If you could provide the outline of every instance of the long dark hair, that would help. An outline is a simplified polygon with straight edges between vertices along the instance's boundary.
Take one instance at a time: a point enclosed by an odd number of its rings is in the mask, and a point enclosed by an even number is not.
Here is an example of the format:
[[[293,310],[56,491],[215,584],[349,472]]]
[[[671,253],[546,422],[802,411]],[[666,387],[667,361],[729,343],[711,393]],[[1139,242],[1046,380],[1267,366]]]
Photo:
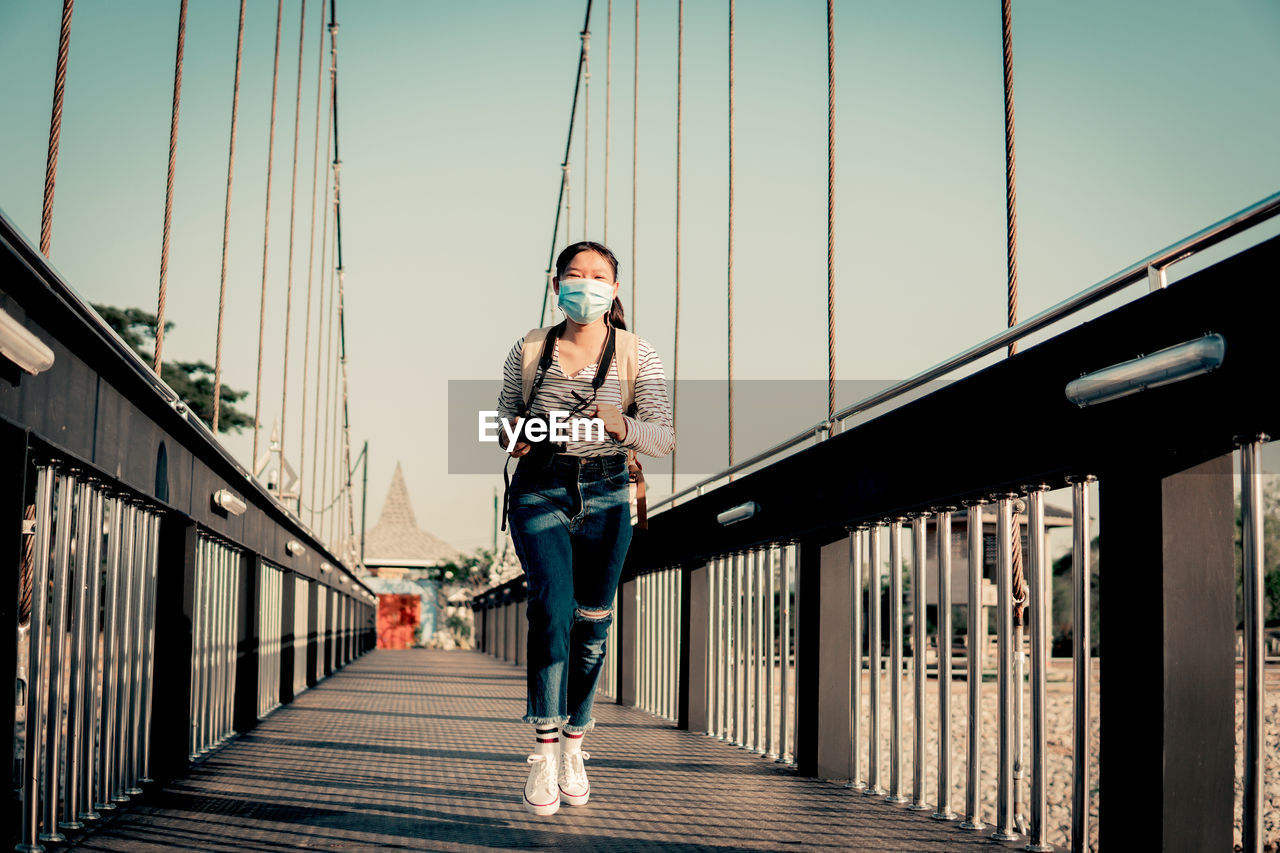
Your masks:
[[[575,257],[582,252],[587,251],[595,252],[604,258],[611,266],[616,281],[619,263],[615,255],[608,247],[601,243],[593,241],[581,241],[567,246],[558,256],[556,262],[556,278],[562,278],[568,266]],[[618,329],[626,329],[625,317],[622,303],[619,297],[615,296],[610,310],[606,316],[606,322]]]

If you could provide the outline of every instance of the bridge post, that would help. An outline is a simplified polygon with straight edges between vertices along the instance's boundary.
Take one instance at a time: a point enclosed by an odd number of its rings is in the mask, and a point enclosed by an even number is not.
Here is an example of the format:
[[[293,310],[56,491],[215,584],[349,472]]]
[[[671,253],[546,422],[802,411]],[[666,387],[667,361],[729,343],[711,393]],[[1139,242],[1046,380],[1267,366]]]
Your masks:
[[[637,660],[638,622],[637,581],[633,579],[621,584],[617,601],[617,616],[619,623],[617,634],[618,640],[618,685],[617,698],[619,704],[633,706],[637,705]]]
[[[806,537],[799,540],[796,550],[797,554],[794,627],[795,635],[795,745],[794,758],[798,774],[817,777],[820,745],[818,730],[821,722],[820,700],[821,661],[828,643],[836,638],[828,638],[825,633],[829,627],[822,619],[822,602],[824,598],[838,598],[839,594],[828,595],[822,571],[823,543]],[[844,658],[846,678],[849,658]],[[849,599],[846,585],[843,601]]]
[[[1145,848],[1168,851],[1228,850],[1232,843],[1234,766],[1234,595],[1232,458],[1230,454],[1172,474],[1148,460],[1130,458],[1117,470],[1100,472],[1100,563],[1107,567],[1100,600],[1099,628],[1107,653],[1100,661],[1100,779],[1099,837],[1117,839],[1136,829]]]
[[[197,534],[196,526],[174,514],[162,514],[160,531],[156,596],[155,653],[153,668],[155,707],[152,720],[149,751],[151,765],[150,777],[161,783],[186,771],[189,763],[192,716],[191,698],[192,660],[192,622],[195,605],[194,599]]]
[[[848,536],[820,546],[818,571],[821,587],[821,601],[817,602],[818,622],[821,633],[821,652],[816,663],[817,679],[816,776],[826,780],[848,780],[852,774],[851,763],[850,698],[851,694],[852,644],[850,602],[849,540]],[[808,589],[804,589],[804,598],[810,598]]]
[[[4,566],[0,581],[6,590],[15,591],[21,589],[20,574],[23,561],[23,518],[27,503],[28,433],[0,421],[0,482],[6,485],[0,493],[0,553],[0,566]],[[0,683],[16,684],[17,641],[20,616],[17,593],[0,597],[0,630],[4,631],[5,651],[0,654]],[[17,792],[12,789],[5,799],[6,824],[12,828],[6,835],[9,845],[16,844],[22,823]],[[15,756],[15,707],[6,702],[0,712],[0,723],[5,733],[6,755]]]
[[[280,683],[280,704],[286,704],[294,700],[295,618],[296,574],[288,569],[282,569],[283,576],[281,598]]]
[[[685,579],[682,598],[681,685],[681,727],[694,732],[705,733],[709,727],[707,659],[711,627],[708,620],[710,570],[707,563],[683,572]]]
[[[306,685],[315,686],[318,682],[316,675],[319,650],[318,644],[320,637],[318,629],[319,598],[325,589],[318,578],[308,585],[308,631],[306,661]],[[363,627],[363,618],[360,623]]]
[[[236,731],[243,733],[257,726],[257,703],[259,691],[259,656],[261,647],[260,626],[261,576],[256,556],[250,552],[239,551],[241,587],[240,591],[237,665],[235,687],[233,718]]]

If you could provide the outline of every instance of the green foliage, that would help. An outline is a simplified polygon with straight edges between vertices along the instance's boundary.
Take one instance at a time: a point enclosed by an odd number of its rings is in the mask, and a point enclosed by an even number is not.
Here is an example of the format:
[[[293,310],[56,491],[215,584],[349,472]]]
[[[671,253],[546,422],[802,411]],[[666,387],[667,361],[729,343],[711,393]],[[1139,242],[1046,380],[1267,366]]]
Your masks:
[[[489,584],[496,561],[496,553],[490,549],[479,549],[472,554],[455,561],[444,563],[428,569],[428,577],[438,582],[443,586],[468,587],[478,591]]]
[[[1051,627],[1052,633],[1052,654],[1056,656],[1070,656],[1072,651],[1073,633],[1073,580],[1072,576],[1073,554],[1069,552],[1053,563],[1053,575]],[[1091,582],[1090,611],[1092,615],[1090,623],[1090,644],[1093,656],[1099,654],[1099,621],[1098,617],[1100,597],[1099,550],[1099,538],[1095,536],[1090,547]]]
[[[170,386],[195,414],[207,423],[212,423],[214,379],[214,368],[205,362],[166,361],[161,367],[161,378]],[[138,308],[121,308],[96,304],[92,306],[121,338],[148,364],[154,362],[154,344],[157,328],[157,317]],[[252,417],[235,408],[234,404],[247,397],[249,392],[235,390],[224,384],[220,390],[219,432],[242,430],[253,425]],[[166,334],[175,326],[171,321],[165,321]]]
[[[1264,483],[1262,504],[1263,528],[1263,565],[1269,569],[1263,577],[1264,599],[1263,610],[1265,623],[1269,626],[1280,625],[1280,478],[1272,477]],[[1243,521],[1241,504],[1237,498],[1235,509],[1234,542],[1237,627],[1243,626],[1243,556],[1242,539]]]
[[[445,624],[446,628],[454,635],[458,637],[469,638],[471,635],[471,625],[466,619],[456,614],[448,617]]]

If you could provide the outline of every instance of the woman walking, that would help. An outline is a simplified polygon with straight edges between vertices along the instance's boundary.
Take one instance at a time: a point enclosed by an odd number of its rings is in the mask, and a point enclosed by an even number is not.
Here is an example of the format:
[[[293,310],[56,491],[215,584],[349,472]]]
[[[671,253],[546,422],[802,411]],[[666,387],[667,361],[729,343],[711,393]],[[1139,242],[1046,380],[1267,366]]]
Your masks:
[[[523,721],[534,726],[535,746],[523,795],[525,807],[537,815],[551,815],[564,803],[585,805],[591,792],[583,763],[590,755],[581,749],[584,734],[594,726],[592,708],[617,586],[632,534],[629,484],[638,465],[628,464],[636,452],[660,458],[673,450],[674,432],[661,360],[648,342],[626,331],[614,253],[598,242],[570,244],[558,257],[552,285],[566,319],[554,326],[532,330],[513,345],[505,363],[498,415],[515,425],[508,452],[520,460],[505,499],[515,549],[528,579],[527,707]],[[557,417],[568,426],[554,430]]]

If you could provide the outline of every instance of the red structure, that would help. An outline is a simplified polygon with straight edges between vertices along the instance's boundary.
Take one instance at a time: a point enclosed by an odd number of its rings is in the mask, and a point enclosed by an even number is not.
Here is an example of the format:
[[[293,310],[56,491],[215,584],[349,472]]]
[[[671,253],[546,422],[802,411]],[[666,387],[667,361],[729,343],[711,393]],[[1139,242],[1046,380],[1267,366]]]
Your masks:
[[[415,643],[415,633],[421,617],[421,597],[416,595],[400,594],[378,594],[377,627],[377,649],[404,649],[412,647]]]

